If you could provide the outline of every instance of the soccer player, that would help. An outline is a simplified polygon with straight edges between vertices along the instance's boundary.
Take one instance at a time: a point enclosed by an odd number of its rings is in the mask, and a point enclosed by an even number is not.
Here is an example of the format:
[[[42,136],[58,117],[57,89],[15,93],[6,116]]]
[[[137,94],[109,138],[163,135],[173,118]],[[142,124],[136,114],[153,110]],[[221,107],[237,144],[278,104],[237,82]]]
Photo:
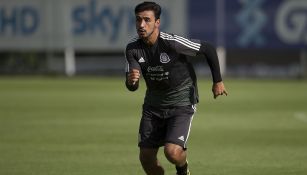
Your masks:
[[[166,157],[175,167],[178,175],[189,175],[187,156],[187,142],[190,131],[192,119],[196,109],[195,106],[198,101],[198,93],[195,73],[192,64],[188,61],[187,56],[195,56],[200,54],[205,56],[209,65],[212,75],[213,83],[212,90],[214,98],[220,95],[227,95],[227,92],[222,81],[217,54],[215,48],[207,42],[202,42],[198,40],[190,40],[180,36],[159,31],[160,21],[161,7],[154,2],[144,2],[139,4],[135,7],[136,27],[138,37],[135,38],[127,45],[125,53],[127,63],[126,72],[126,86],[130,91],[134,91],[138,89],[140,76],[144,77],[147,88],[143,106],[142,116],[139,129],[139,141],[138,145],[140,149],[139,158],[143,168],[147,175],[163,175],[165,171],[157,159],[158,148],[164,145],[164,152]]]

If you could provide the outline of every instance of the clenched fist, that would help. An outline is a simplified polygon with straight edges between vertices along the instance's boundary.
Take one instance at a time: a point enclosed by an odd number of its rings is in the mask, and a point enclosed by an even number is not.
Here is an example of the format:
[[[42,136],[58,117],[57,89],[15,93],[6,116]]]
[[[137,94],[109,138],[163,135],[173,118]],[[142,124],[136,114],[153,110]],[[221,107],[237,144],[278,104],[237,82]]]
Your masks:
[[[127,79],[129,85],[134,85],[139,81],[140,77],[140,71],[136,69],[131,69],[133,70],[130,70],[128,74]]]

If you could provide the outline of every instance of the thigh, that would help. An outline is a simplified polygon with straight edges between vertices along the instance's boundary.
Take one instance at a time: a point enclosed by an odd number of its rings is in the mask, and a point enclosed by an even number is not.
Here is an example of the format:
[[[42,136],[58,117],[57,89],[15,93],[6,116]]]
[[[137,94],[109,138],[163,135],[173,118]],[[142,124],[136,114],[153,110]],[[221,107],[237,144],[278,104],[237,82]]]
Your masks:
[[[186,149],[186,145],[189,137],[192,122],[195,111],[194,107],[190,105],[191,106],[185,106],[176,108],[176,110],[172,111],[171,116],[167,121],[167,133],[165,141],[165,143],[172,143],[178,145],[179,145],[185,149]]]
[[[163,114],[148,106],[144,105],[143,104],[143,109],[142,116],[139,129],[139,141],[138,146],[141,148],[157,148],[161,146],[163,146],[164,140],[166,133],[166,129],[165,120],[160,116],[163,115]]]

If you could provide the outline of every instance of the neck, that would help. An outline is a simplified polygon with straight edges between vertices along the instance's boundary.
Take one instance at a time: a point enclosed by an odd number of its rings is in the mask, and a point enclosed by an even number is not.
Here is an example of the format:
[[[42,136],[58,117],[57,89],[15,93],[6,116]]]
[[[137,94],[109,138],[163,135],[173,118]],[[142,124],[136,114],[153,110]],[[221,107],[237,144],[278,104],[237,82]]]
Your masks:
[[[154,44],[156,41],[159,35],[159,29],[154,30],[153,32],[148,38],[144,39],[144,41],[147,45],[151,46],[154,45]]]

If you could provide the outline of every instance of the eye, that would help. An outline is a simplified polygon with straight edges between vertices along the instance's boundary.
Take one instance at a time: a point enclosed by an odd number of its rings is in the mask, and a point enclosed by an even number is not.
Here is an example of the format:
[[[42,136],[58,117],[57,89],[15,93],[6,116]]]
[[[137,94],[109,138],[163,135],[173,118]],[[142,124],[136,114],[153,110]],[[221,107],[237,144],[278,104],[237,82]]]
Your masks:
[[[136,22],[141,22],[142,20],[142,18],[138,17],[136,17]]]
[[[150,18],[144,18],[145,22],[150,22],[151,21]]]

